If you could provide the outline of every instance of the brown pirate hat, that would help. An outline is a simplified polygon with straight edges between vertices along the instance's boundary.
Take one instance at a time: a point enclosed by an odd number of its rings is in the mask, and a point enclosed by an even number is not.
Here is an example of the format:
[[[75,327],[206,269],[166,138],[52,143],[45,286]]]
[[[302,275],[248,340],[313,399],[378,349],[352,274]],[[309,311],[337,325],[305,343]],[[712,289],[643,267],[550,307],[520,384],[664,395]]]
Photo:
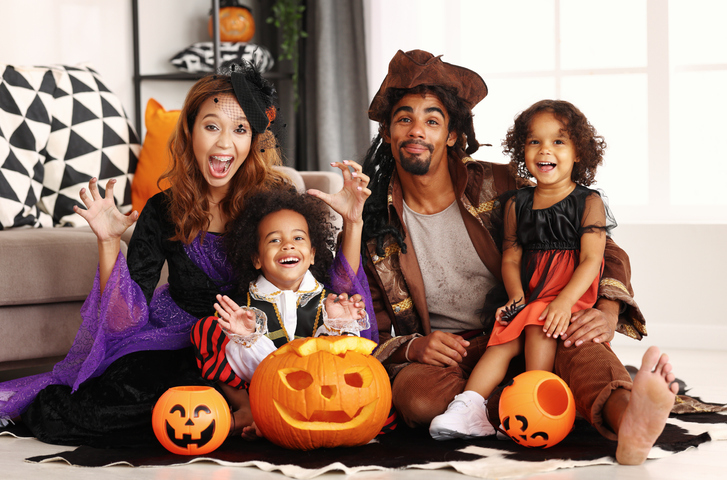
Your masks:
[[[389,113],[382,110],[386,108],[385,93],[389,88],[408,89],[421,85],[438,85],[454,89],[461,100],[466,103],[470,110],[484,98],[488,92],[485,82],[478,74],[471,70],[444,62],[437,56],[422,50],[414,50],[407,52],[399,50],[390,62],[388,74],[383,81],[381,87],[372,100],[368,113],[371,120],[382,122]]]

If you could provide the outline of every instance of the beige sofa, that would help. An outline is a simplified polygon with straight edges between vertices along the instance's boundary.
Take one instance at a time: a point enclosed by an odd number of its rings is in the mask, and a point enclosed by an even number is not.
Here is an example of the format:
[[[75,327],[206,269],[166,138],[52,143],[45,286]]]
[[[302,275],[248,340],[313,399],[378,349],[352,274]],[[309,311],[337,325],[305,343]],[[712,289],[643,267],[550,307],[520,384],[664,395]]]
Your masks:
[[[97,268],[98,256],[96,237],[87,227],[42,228],[38,229],[24,228],[0,230],[0,370],[17,369],[31,367],[48,368],[63,357],[68,352],[81,321],[80,309],[92,286]],[[331,172],[298,172],[290,168],[283,168],[300,190],[315,188],[327,192],[339,191],[343,184],[342,175]],[[130,232],[127,232],[121,250],[125,253]]]

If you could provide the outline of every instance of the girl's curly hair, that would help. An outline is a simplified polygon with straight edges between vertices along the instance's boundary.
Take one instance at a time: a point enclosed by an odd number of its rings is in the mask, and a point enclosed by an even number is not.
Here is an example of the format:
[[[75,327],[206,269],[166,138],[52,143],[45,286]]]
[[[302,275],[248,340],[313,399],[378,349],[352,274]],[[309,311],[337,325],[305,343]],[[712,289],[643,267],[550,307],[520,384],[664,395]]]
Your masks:
[[[597,134],[596,130],[579,109],[569,102],[561,100],[543,100],[534,104],[516,117],[514,124],[508,131],[506,137],[502,142],[503,152],[511,158],[510,167],[515,174],[523,178],[533,178],[532,174],[526,169],[524,152],[531,121],[540,112],[550,112],[563,124],[574,146],[579,161],[574,163],[571,179],[580,185],[587,186],[595,183],[595,176],[598,165],[602,164],[604,152],[607,146],[604,138]]]
[[[233,223],[225,239],[229,262],[236,271],[239,280],[238,291],[246,294],[250,283],[258,278],[262,271],[254,268],[253,260],[259,253],[259,245],[260,237],[258,229],[261,222],[267,215],[283,210],[291,210],[303,216],[307,222],[311,244],[315,251],[315,262],[309,269],[315,278],[323,284],[328,283],[328,269],[332,263],[335,244],[336,230],[331,221],[331,215],[327,205],[320,200],[310,195],[298,193],[294,188],[282,188],[259,193],[248,198],[242,213]]]

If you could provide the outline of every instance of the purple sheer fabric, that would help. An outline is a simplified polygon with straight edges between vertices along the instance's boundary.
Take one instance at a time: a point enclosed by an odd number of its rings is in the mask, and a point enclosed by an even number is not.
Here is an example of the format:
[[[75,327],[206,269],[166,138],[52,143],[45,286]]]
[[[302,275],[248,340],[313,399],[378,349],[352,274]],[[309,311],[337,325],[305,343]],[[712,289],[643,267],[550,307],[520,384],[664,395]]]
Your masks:
[[[350,296],[360,294],[364,299],[366,311],[369,317],[370,327],[366,330],[360,332],[360,337],[371,339],[378,344],[378,330],[375,313],[373,307],[369,286],[364,268],[360,266],[356,275],[352,270],[345,256],[339,248],[330,270],[330,284],[327,290],[339,293],[346,293]]]
[[[174,350],[190,346],[190,330],[198,319],[180,308],[172,299],[167,284],[157,289],[148,306],[140,288],[131,278],[123,255],[119,254],[111,275],[103,292],[100,291],[98,270],[91,293],[81,309],[82,323],[66,358],[54,366],[51,372],[13,380],[0,384],[0,421],[14,418],[23,412],[41,390],[49,385],[60,384],[70,386],[74,392],[84,381],[102,374],[112,362],[127,354],[144,350]],[[225,256],[221,237],[208,233],[202,243],[199,236],[189,245],[185,245],[185,252],[200,269],[211,278],[226,283],[232,280],[233,274]]]

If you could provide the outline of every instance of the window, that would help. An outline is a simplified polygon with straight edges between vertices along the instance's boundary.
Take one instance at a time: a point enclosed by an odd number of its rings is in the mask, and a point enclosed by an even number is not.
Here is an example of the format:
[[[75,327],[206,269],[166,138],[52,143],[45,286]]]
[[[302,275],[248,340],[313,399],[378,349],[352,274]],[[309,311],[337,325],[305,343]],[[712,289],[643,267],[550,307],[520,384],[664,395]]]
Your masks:
[[[474,110],[478,141],[494,145],[481,148],[474,156],[479,159],[503,163],[509,160],[502,155],[500,143],[516,114],[543,97],[566,99],[579,107],[609,144],[603,166],[599,168],[596,187],[605,190],[619,223],[727,223],[727,196],[707,184],[706,179],[727,180],[727,150],[706,142],[727,131],[727,30],[719,23],[727,14],[727,3],[717,0],[618,0],[605,1],[557,0],[516,0],[507,2],[488,0],[366,0],[370,98],[377,91],[396,50],[422,49],[442,56],[444,61],[468,67],[483,76],[490,93]]]

